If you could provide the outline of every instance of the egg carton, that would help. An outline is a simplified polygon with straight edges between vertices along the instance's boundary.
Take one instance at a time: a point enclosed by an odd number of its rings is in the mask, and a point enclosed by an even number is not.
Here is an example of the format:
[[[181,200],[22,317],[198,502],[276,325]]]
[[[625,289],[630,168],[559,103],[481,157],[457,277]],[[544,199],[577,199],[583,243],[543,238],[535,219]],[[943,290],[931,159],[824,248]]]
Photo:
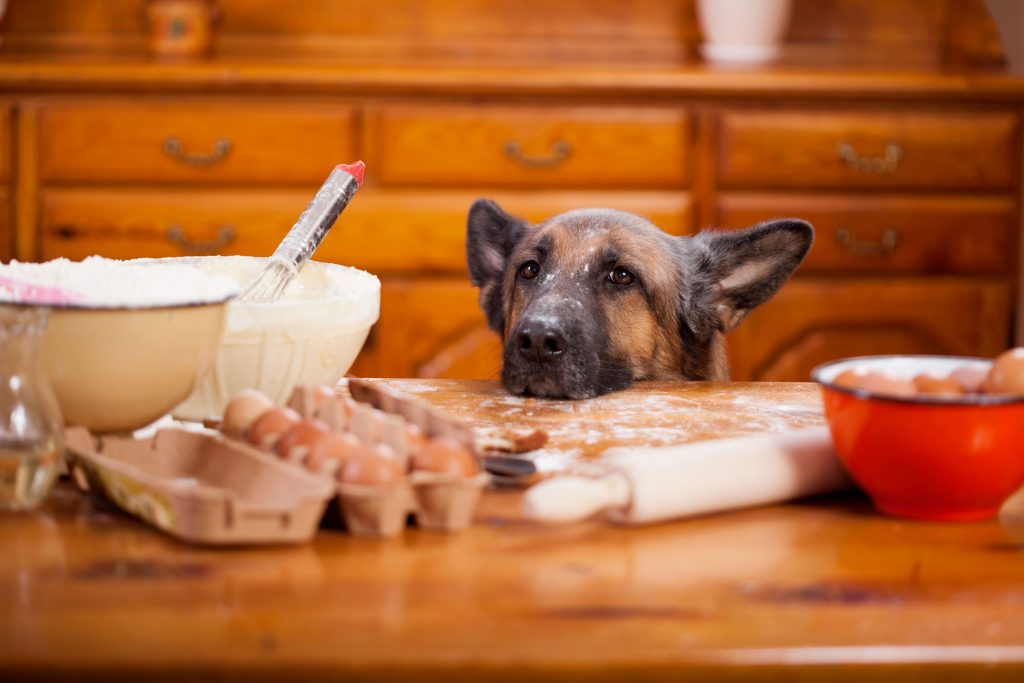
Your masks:
[[[444,437],[453,440],[471,452],[472,432],[465,426],[437,415],[428,409],[419,411],[413,419],[335,394],[325,398],[322,387],[297,386],[286,405],[302,418],[320,420],[331,432],[351,435],[366,446],[385,446],[407,475],[394,482],[385,484],[352,483],[339,480],[341,461],[329,458],[312,463],[310,447],[296,446],[283,455],[282,461],[334,481],[339,505],[347,529],[356,536],[375,537],[393,537],[402,532],[411,514],[417,526],[430,531],[452,533],[470,525],[483,490],[492,478],[482,471],[467,477],[451,473],[410,470],[412,457],[423,441]]]
[[[66,429],[65,438],[70,473],[78,488],[104,498],[131,515],[182,541],[206,545],[296,544],[312,540],[335,489],[322,478],[290,466],[248,445],[215,433],[168,427],[142,438],[119,436],[94,437],[83,426]]]

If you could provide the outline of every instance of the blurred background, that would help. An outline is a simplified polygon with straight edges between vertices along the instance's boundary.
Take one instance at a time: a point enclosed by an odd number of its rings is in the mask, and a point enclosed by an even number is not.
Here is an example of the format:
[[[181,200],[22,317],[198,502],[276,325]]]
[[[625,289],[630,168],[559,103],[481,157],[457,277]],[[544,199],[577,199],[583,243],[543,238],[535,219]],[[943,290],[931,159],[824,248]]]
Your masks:
[[[816,225],[817,242],[796,278],[730,336],[733,377],[742,380],[806,380],[813,365],[838,357],[892,352],[993,356],[1020,337],[1021,113],[1024,85],[1006,64],[1016,62],[1022,5],[1014,0],[440,0],[289,0],[8,0],[0,34],[0,258],[25,259],[270,253],[334,164],[363,158],[369,166],[365,185],[316,257],[363,268],[383,279],[382,316],[353,372],[362,376],[497,377],[500,345],[487,329],[464,268],[465,213],[474,198],[486,195],[533,222],[574,207],[605,206],[643,214],[672,234],[691,234],[704,227],[740,228],[774,216],[799,216]]]

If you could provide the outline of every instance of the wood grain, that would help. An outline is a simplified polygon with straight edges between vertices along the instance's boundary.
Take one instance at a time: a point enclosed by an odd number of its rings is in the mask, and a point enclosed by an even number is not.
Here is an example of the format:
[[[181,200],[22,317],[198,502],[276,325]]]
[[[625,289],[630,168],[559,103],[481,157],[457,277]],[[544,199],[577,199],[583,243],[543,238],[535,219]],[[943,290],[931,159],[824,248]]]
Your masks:
[[[445,0],[441,2],[385,0],[353,9],[328,0],[296,0],[284,14],[272,0],[220,0],[222,15],[218,30],[221,51],[243,46],[294,55],[313,52],[321,56],[345,51],[346,46],[379,59],[420,54],[427,48],[451,60],[490,59],[543,63],[594,61],[609,64],[648,62],[672,63],[692,57],[701,36],[693,0],[621,0],[597,4],[583,0],[563,0],[555,6],[544,0],[481,2],[474,0]],[[786,42],[809,48],[825,47],[832,53],[872,55],[880,64],[1000,64],[1002,54],[995,28],[981,0],[889,0],[884,3],[865,3],[859,0],[795,0]],[[65,47],[95,51],[140,50],[143,34],[141,0],[51,0],[44,5],[23,2],[9,8],[5,22],[6,42],[51,49]]]
[[[185,546],[62,485],[38,513],[0,516],[0,677],[6,680],[244,680],[522,681],[526,680],[747,681],[761,680],[898,681],[1015,681],[1024,675],[1024,618],[1018,604],[1024,585],[1024,508],[1011,504],[999,521],[970,524],[931,524],[880,517],[859,495],[824,498],[641,528],[620,528],[592,522],[564,527],[542,527],[522,520],[516,491],[487,491],[473,527],[457,536],[411,531],[393,541],[358,540],[327,527],[312,545],[298,548],[221,551]],[[779,387],[779,400],[802,400],[806,386]]]
[[[483,106],[468,107],[399,106],[369,109],[364,122],[367,158],[378,166],[377,176],[382,184],[520,187],[574,187],[653,188],[683,186],[689,178],[689,120],[684,112],[674,109],[602,107],[598,108]]]
[[[772,112],[735,110],[722,113],[719,122],[719,182],[727,188],[824,188],[947,189],[959,191],[980,189],[1007,190],[1018,175],[1013,156],[1019,129],[1018,117],[1009,113],[976,112],[955,114],[920,111],[886,112],[844,112],[798,111]],[[903,155],[888,171],[876,172],[852,168],[838,151],[845,144],[860,160],[886,159],[889,147],[898,147]]]
[[[336,164],[350,162],[355,156],[353,112],[351,107],[308,103],[276,103],[216,100],[194,103],[118,99],[68,102],[47,105],[40,110],[41,147],[40,172],[43,180],[92,184],[99,182],[141,183],[146,181],[175,183],[262,182],[303,182],[320,184]],[[180,141],[180,155],[168,153],[164,145],[171,139]],[[206,158],[208,163],[190,163],[179,158],[186,155]],[[226,154],[217,150],[222,140],[231,145]]]
[[[11,230],[12,220],[12,210],[9,191],[5,188],[0,187],[0,261],[5,261],[12,257],[13,249],[13,231]]]
[[[12,122],[13,117],[11,105],[0,101],[0,182],[8,181],[12,178],[13,159],[12,155],[13,147],[12,143],[14,134]]]
[[[259,190],[62,188],[43,191],[40,219],[40,240],[43,259],[62,257],[80,259],[95,253],[117,258],[180,256],[192,253],[269,255],[309,202],[318,185],[310,184],[307,188]],[[430,272],[465,273],[465,224],[469,207],[481,193],[470,191],[390,190],[374,187],[360,193],[316,253],[317,260],[334,261],[376,272]],[[512,212],[536,223],[573,208],[600,205],[643,214],[673,235],[692,232],[691,200],[684,194],[645,192],[606,193],[561,191],[539,192],[498,191],[486,193]],[[170,226],[179,226],[188,244],[167,238]],[[221,238],[223,228],[230,228],[234,237],[228,241]]]
[[[713,384],[698,382],[638,382],[628,389],[585,400],[571,401],[512,396],[495,381],[378,379],[370,383],[420,399],[447,416],[466,421],[482,433],[495,428],[529,431],[542,428],[550,437],[542,450],[521,456],[534,459],[544,472],[554,472],[597,459],[608,448],[640,446],[667,446],[709,439],[803,428],[823,424],[820,390],[813,384],[773,383],[769,382]]]
[[[828,360],[863,355],[914,353],[994,357],[1011,343],[1009,321],[1005,314],[1012,298],[1012,285],[1004,279],[984,278],[808,278],[791,281],[775,298],[756,310],[730,335],[730,354],[734,380],[777,381],[783,378],[809,379],[812,368]]]
[[[1015,271],[1018,234],[1016,206],[1011,197],[978,197],[950,195],[939,197],[901,194],[873,197],[869,200],[856,195],[821,195],[778,193],[724,193],[719,196],[715,226],[741,228],[774,217],[797,216],[810,222],[815,228],[815,242],[800,269],[801,274],[876,273],[897,273],[931,275],[954,274],[1011,274]],[[886,232],[897,237],[889,248]],[[851,242],[840,241],[841,234],[848,235]]]
[[[474,378],[497,379],[501,366],[501,344],[497,335],[489,331],[482,312],[477,304],[478,294],[466,278],[395,278],[382,280],[381,317],[375,328],[379,357],[377,368],[382,376],[397,377]]]
[[[39,159],[39,143],[38,110],[36,101],[29,100],[20,102],[17,108],[15,150],[14,205],[14,256],[20,260],[33,261],[39,258],[38,249]]]

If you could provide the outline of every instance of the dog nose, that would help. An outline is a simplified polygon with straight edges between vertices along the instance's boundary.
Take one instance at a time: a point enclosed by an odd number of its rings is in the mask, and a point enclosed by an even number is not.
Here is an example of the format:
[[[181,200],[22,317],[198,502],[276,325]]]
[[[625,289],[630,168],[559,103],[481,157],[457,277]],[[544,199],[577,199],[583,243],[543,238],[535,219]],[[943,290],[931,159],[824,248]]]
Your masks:
[[[536,361],[543,362],[554,360],[562,354],[566,347],[565,339],[559,331],[545,325],[533,325],[522,328],[518,336],[518,343],[519,351],[526,357]]]

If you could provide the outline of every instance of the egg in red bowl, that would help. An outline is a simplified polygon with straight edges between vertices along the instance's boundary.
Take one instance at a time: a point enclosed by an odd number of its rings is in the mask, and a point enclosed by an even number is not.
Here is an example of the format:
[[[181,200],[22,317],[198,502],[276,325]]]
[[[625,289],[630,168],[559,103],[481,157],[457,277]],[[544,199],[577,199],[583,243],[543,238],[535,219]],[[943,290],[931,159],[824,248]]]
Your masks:
[[[992,360],[977,358],[905,355],[857,357],[832,362],[816,367],[811,375],[822,387],[825,414],[837,453],[854,480],[869,494],[878,510],[891,515],[937,521],[971,521],[995,517],[1004,501],[1024,484],[1024,395],[1009,393],[924,393],[904,387],[927,387],[932,383],[919,381],[923,377],[943,379],[953,376],[981,375],[991,367]]]

